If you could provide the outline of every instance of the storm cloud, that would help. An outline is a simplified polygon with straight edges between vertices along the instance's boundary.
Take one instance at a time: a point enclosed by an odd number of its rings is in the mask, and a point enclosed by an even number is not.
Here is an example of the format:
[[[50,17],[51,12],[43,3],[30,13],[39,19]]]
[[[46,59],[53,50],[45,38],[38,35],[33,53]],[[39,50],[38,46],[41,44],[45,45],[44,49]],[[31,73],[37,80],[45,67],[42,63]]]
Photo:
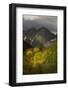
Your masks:
[[[57,16],[47,16],[33,15],[23,15],[23,22],[24,30],[28,30],[33,27],[37,29],[41,27],[44,27],[48,29],[53,33],[56,34],[57,32]]]

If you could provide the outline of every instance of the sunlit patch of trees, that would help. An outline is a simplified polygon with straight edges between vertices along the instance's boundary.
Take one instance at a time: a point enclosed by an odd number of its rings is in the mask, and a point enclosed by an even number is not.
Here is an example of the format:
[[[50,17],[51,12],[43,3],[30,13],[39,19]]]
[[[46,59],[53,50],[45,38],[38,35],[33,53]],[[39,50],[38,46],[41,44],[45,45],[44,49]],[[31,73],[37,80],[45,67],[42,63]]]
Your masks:
[[[37,74],[41,73],[39,74],[46,73],[56,73],[57,71],[57,45],[56,40],[55,42],[46,48],[37,48],[39,47],[25,49],[24,53],[23,64],[23,74]]]

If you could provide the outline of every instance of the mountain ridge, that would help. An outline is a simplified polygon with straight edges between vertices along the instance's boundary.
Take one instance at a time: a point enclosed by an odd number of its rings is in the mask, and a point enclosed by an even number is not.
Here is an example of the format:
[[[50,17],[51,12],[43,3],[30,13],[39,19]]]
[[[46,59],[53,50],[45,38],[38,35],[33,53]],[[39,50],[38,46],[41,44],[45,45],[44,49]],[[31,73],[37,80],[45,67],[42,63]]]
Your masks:
[[[49,42],[50,40],[56,38],[56,34],[55,36],[54,34],[49,31],[51,30],[46,29],[48,28],[42,27],[38,29],[37,29],[33,27],[29,30],[27,31],[26,32],[26,34],[24,36],[25,39],[23,40],[25,41],[29,44],[33,46],[33,47],[40,46],[38,47],[44,46],[45,42],[46,44],[48,40]],[[24,33],[25,33],[25,32],[24,32]]]

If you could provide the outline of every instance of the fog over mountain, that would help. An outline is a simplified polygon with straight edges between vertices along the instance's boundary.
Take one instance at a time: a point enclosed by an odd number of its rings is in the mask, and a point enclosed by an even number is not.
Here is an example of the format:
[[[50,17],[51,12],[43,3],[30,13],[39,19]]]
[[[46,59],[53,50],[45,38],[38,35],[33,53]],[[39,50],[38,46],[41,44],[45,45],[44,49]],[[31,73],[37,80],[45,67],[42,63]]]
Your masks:
[[[31,30],[29,29],[34,28],[38,29],[42,27],[45,27],[46,28],[51,32],[55,34],[57,34],[57,16],[46,16],[32,15],[24,15],[23,18],[24,22],[23,20],[24,31]]]

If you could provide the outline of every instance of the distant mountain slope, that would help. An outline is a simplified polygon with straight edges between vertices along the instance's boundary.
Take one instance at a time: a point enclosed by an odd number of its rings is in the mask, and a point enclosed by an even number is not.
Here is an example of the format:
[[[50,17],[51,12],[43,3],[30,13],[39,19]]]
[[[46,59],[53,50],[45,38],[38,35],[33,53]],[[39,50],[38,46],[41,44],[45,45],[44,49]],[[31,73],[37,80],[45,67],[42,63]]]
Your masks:
[[[29,39],[33,38],[36,34],[36,33],[39,31],[35,29],[37,28],[31,27],[33,28],[28,29],[30,30],[24,31],[24,36],[25,36]]]
[[[25,41],[33,47],[43,47],[44,45],[45,44],[49,41],[57,37],[55,36],[57,35],[55,35],[48,30],[47,28],[43,27],[39,28],[38,30],[34,28],[29,29],[31,30],[24,31],[24,41]]]
[[[39,29],[37,34],[36,34],[34,38],[35,42],[36,40],[43,44],[50,40],[55,38],[55,35],[53,34],[47,29],[43,27]]]

